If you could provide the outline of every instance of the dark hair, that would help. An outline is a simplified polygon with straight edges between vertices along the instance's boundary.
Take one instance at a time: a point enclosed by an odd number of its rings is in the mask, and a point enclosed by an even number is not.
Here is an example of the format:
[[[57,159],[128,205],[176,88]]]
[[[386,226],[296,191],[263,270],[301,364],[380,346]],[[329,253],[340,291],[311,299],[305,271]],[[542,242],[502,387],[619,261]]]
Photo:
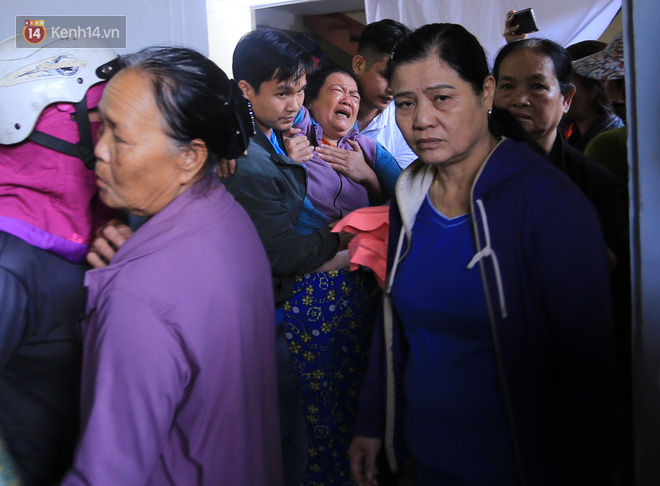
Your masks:
[[[376,62],[384,56],[390,56],[395,46],[400,40],[411,32],[409,28],[401,23],[391,19],[386,19],[368,24],[363,30],[360,36],[357,53],[365,58],[368,67],[374,62]]]
[[[575,89],[592,89],[595,94],[595,99],[594,99],[596,111],[601,115],[614,113],[613,109],[605,94],[603,85],[600,80],[592,79],[581,75],[574,70],[572,74],[574,82],[577,85]]]
[[[421,61],[430,56],[437,56],[437,59],[446,63],[458,74],[461,79],[469,84],[476,95],[482,94],[485,80],[490,74],[487,58],[484,50],[474,35],[458,24],[436,23],[423,26],[415,30],[397,44],[388,63],[388,78],[390,82],[396,69],[404,64]],[[543,149],[536,143],[515,118],[506,110],[493,107],[488,122],[490,132],[497,137],[504,136],[518,142],[526,142],[538,153],[545,156]]]
[[[529,38],[512,42],[504,46],[497,54],[493,67],[493,74],[497,82],[499,78],[499,71],[501,64],[506,57],[515,52],[527,49],[533,50],[549,58],[552,63],[555,75],[558,81],[560,92],[565,95],[571,91],[574,86],[571,82],[571,78],[572,64],[570,55],[562,46],[548,39],[538,38]]]
[[[325,57],[319,64],[318,68],[310,73],[307,78],[307,85],[305,89],[305,105],[307,106],[317,98],[321,89],[329,76],[335,73],[341,73],[355,79],[355,76],[344,69],[338,66]]]
[[[224,72],[216,65],[202,54],[188,48],[160,46],[144,49],[134,54],[127,55],[120,60],[122,68],[144,72],[151,78],[157,105],[167,124],[168,135],[176,144],[185,145],[196,139],[202,139],[210,152],[204,168],[211,171],[217,161],[217,157],[234,158],[244,152],[251,137],[254,133],[254,124],[251,114],[251,107],[236,84],[228,79]]]
[[[394,71],[402,64],[419,61],[431,55],[435,55],[440,60],[446,63],[457,72],[461,79],[470,84],[477,95],[483,91],[483,84],[486,77],[490,74],[486,55],[484,50],[476,38],[461,25],[446,23],[435,23],[425,25],[415,30],[397,44],[388,63],[388,78],[391,84]]]
[[[313,65],[311,54],[295,41],[281,31],[270,28],[262,27],[243,36],[236,46],[233,54],[232,67],[234,78],[238,81],[243,80],[249,83],[258,95],[262,83],[266,82],[274,78],[279,82],[291,79],[296,81],[312,69]]]
[[[625,102],[618,101],[611,103],[614,113],[618,116],[625,122],[626,118],[626,106]],[[611,79],[607,81],[615,85],[616,89],[623,93],[625,99],[625,78],[620,78],[616,79]]]
[[[571,45],[565,48],[570,56],[572,61],[575,61],[604,50],[608,45],[604,42],[593,40],[586,40]]]
[[[600,115],[613,113],[613,109],[604,92],[603,83],[599,80],[593,79],[583,76],[574,70],[572,72],[572,78],[577,89],[583,88],[593,90],[595,94],[595,109]],[[585,40],[565,47],[572,61],[578,60],[604,50],[608,45],[604,42],[593,40]]]

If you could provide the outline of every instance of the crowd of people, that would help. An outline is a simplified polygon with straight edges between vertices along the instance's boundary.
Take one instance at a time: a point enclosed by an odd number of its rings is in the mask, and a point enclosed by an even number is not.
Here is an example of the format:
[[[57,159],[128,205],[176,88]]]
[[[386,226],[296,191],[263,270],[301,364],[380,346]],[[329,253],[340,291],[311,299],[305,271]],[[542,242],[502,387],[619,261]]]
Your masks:
[[[629,295],[625,160],[619,175],[583,154],[611,129],[625,126],[611,104],[623,98],[606,80],[622,78],[622,69],[598,70],[620,51],[621,39],[566,49],[551,40],[519,34],[507,19],[504,45],[491,66],[477,38],[460,25],[435,22],[413,30],[389,18],[365,26],[349,71],[324,58],[315,69],[310,53],[282,31],[262,27],[242,37],[233,51],[233,80],[204,55],[185,47],[157,46],[119,57],[103,46],[74,48],[59,41],[17,57],[14,38],[0,43],[0,97],[23,97],[26,109],[0,116],[0,314],[0,484],[41,485],[392,485],[623,485],[629,458]],[[354,246],[354,234],[335,226],[344,216],[383,204],[389,214],[387,250]],[[358,250],[388,263],[384,289],[378,286],[376,266],[355,264]],[[61,69],[41,61],[59,48]]]

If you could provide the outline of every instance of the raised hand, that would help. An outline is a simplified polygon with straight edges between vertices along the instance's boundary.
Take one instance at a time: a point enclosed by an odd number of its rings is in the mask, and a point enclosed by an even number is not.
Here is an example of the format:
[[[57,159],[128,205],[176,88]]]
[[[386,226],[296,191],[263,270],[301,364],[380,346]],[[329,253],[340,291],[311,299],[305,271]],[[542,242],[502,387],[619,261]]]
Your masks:
[[[297,135],[302,130],[293,127],[286,131],[286,136],[284,140],[285,146],[285,150],[288,156],[298,163],[303,163],[309,160],[313,157],[314,148],[310,143],[308,138],[303,135]]]
[[[513,10],[507,11],[507,16],[505,20],[505,30],[503,34],[507,43],[510,43],[517,40],[521,40],[526,38],[529,36],[526,34],[518,34],[514,33],[518,30],[519,25],[515,24],[511,25],[514,19],[513,14],[517,11]]]

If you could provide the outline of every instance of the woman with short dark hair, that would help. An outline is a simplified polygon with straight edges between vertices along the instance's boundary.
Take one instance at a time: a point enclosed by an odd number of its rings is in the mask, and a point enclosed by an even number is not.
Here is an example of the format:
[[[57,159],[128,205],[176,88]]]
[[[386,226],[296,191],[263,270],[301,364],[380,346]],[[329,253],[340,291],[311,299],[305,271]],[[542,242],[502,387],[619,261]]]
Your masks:
[[[99,106],[102,124],[96,149],[96,178],[101,200],[111,207],[149,218],[120,248],[108,266],[90,271],[86,278],[89,296],[83,331],[84,347],[81,436],[73,467],[64,480],[63,485],[208,485],[227,484],[282,485],[282,473],[275,374],[273,303],[269,264],[258,236],[247,214],[217,180],[214,164],[220,157],[233,158],[243,152],[253,131],[249,105],[233,82],[206,57],[187,48],[150,48],[123,59],[124,67],[108,85]]]
[[[307,424],[310,454],[304,484],[344,484],[351,481],[347,453],[355,423],[357,396],[366,365],[377,293],[376,280],[362,268],[349,272],[348,250],[344,249],[319,268],[296,277],[292,294],[282,305],[282,321],[298,375]],[[357,85],[353,75],[330,63],[323,63],[307,77],[304,108],[295,125],[314,147],[313,157],[303,162],[307,175],[307,190],[305,200],[296,228],[301,234],[309,234],[324,226],[332,224],[356,209],[379,204],[392,196],[395,182],[401,171],[395,160],[380,144],[360,134],[355,127],[360,101]]]
[[[520,136],[506,111],[494,109],[495,80],[489,72],[485,53],[474,36],[457,24],[429,24],[413,32],[395,47],[389,68],[398,126],[419,158],[400,175],[391,207],[388,266],[382,318],[375,328],[368,370],[360,399],[356,436],[349,450],[353,472],[360,486],[377,484],[375,458],[382,444],[392,469],[400,468],[405,450],[412,456],[415,486],[609,484],[607,428],[612,341],[607,254],[598,220],[589,202],[570,181],[527,144],[514,141]]]

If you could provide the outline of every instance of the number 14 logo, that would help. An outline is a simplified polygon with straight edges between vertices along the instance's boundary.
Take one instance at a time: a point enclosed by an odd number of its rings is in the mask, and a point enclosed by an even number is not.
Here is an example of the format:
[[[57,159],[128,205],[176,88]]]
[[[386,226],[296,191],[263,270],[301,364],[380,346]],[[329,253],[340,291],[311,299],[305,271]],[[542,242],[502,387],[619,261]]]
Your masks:
[[[25,20],[24,25],[23,31],[23,35],[26,41],[32,44],[37,44],[43,41],[46,35],[45,20]]]

